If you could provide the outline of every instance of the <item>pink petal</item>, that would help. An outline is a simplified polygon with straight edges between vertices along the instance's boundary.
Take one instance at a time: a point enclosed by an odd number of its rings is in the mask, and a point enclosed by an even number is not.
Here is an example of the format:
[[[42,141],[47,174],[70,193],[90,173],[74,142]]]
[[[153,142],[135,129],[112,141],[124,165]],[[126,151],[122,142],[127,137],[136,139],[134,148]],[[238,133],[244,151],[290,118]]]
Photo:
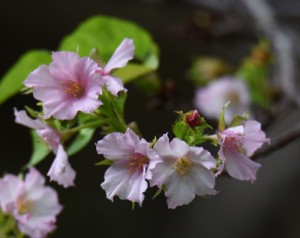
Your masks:
[[[50,74],[49,67],[45,65],[42,65],[28,75],[28,76],[24,82],[24,85],[28,87],[42,87],[53,88],[57,88],[57,82],[54,77]]]
[[[19,111],[15,108],[14,107],[15,122],[22,125],[26,126],[33,129],[41,129],[45,127],[44,123],[39,119],[34,119],[30,118],[24,110]]]
[[[112,93],[113,95],[117,96],[118,94],[118,92],[122,91],[126,92],[127,90],[128,89],[124,88],[123,81],[119,78],[108,75],[104,75],[103,78],[103,79],[108,91]]]
[[[58,148],[57,154],[55,159],[50,168],[47,175],[50,176],[51,180],[55,181],[59,184],[65,187],[74,186],[74,181],[76,174],[76,173],[72,168],[69,163],[67,154],[63,148],[64,147],[60,144]]]
[[[51,74],[52,75],[57,79],[60,81],[67,80],[73,80],[77,79],[75,71],[75,66],[80,59],[79,55],[78,55],[72,52],[62,51],[60,52],[53,52],[52,55],[53,62],[49,65],[49,70]]]
[[[136,147],[140,140],[138,136],[129,128],[128,127],[125,134],[119,133],[120,132],[111,133],[107,135],[101,140],[96,143],[96,149],[98,153],[99,154],[103,154],[105,158],[112,160],[121,160],[125,158],[130,158],[128,157],[135,153],[135,147]]]
[[[152,176],[151,180],[149,180],[151,187],[156,186],[160,187],[164,184],[165,184],[169,177],[175,172],[174,167],[176,163],[176,160],[170,159],[163,159],[163,162],[157,164],[153,170],[150,172],[152,172]]]
[[[172,143],[173,147],[171,148],[168,136],[167,134],[162,135],[155,144],[154,147],[154,151],[162,158],[172,158],[175,160],[176,158],[180,158],[180,154],[183,154],[175,148],[174,148],[176,145],[178,141],[176,140]],[[184,151],[186,149],[185,145],[179,142],[178,144],[183,147]],[[172,149],[174,149],[179,153],[177,153]]]
[[[231,176],[239,180],[244,180],[254,182],[256,179],[256,175],[257,171],[261,166],[261,165],[251,160],[241,153],[240,153],[223,148],[221,154],[220,152],[220,156],[225,156],[226,160],[225,161],[225,168],[229,174]]]
[[[136,172],[131,174],[126,167],[126,165],[121,161],[117,161],[112,166],[108,168],[104,176],[105,180],[100,186],[106,191],[107,198],[113,201],[113,197],[116,196],[123,200],[129,200],[133,202],[137,202],[141,205],[144,199],[144,194],[143,194],[146,190],[148,186],[146,181],[143,175],[145,173]]]
[[[206,150],[205,150],[201,147],[190,147],[189,151],[187,155],[192,162],[200,165],[206,168],[207,169],[211,169],[216,167],[216,161],[214,157]]]
[[[178,206],[184,205],[190,203],[195,197],[195,193],[189,188],[191,187],[187,185],[191,182],[188,181],[190,178],[186,176],[182,177],[179,177],[175,172],[172,176],[170,176],[166,183],[167,190],[165,193],[166,198],[167,196],[167,201],[168,207],[173,209],[177,207]]]
[[[265,134],[261,129],[261,125],[259,122],[252,120],[248,120],[247,122],[246,120],[245,127],[244,148],[246,149],[247,155],[248,156],[252,156],[255,151],[261,147],[264,143],[269,142],[269,139],[267,139]]]
[[[24,190],[24,185],[20,178],[14,175],[8,174],[6,175],[5,175],[3,179],[0,179],[0,201],[1,209],[5,212],[13,212],[15,208],[15,202],[18,196],[18,194]]]
[[[111,70],[118,68],[121,68],[125,66],[129,60],[131,60],[134,56],[134,52],[135,48],[133,42],[133,40],[129,39],[125,38],[127,39],[124,39],[115,51],[113,55],[108,62],[104,68],[104,72],[105,74],[109,74]]]
[[[218,192],[214,189],[215,185],[215,176],[213,172],[200,165],[196,164],[195,166],[194,164],[193,170],[191,174],[191,182],[189,186],[194,188],[195,193],[200,196],[209,195],[214,195]]]
[[[177,156],[176,156],[177,158],[181,158],[185,156],[188,152],[189,151],[189,147],[187,143],[177,138],[174,138],[170,143],[170,147],[173,151],[174,152],[175,152]]]

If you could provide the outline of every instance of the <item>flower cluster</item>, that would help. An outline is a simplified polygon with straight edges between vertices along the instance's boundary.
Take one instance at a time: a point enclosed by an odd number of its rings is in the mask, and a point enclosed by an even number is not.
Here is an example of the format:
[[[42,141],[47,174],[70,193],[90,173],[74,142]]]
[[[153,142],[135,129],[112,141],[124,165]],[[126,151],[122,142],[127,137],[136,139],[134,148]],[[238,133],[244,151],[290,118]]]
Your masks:
[[[101,186],[106,192],[107,198],[113,200],[114,196],[142,204],[144,197],[143,193],[146,191],[149,182],[150,186],[156,186],[160,189],[164,189],[167,202],[169,208],[174,208],[178,206],[190,203],[195,197],[195,195],[204,196],[216,194],[215,185],[215,180],[217,176],[221,174],[224,169],[234,178],[253,182],[256,178],[256,173],[260,165],[248,158],[259,148],[269,140],[261,129],[259,122],[252,120],[245,120],[241,125],[227,128],[208,138],[216,140],[220,147],[218,155],[218,161],[212,156],[210,152],[199,146],[191,146],[179,138],[175,138],[170,141],[168,134],[164,134],[154,143],[150,144],[144,139],[140,139],[129,127],[124,134],[117,132],[109,134],[96,143],[97,152],[102,155],[113,164],[106,170],[104,181]],[[203,126],[199,123],[195,124],[194,121],[201,122],[199,114],[194,111],[183,116],[185,122],[191,130]],[[192,124],[190,119],[192,115],[193,119]]]
[[[64,51],[52,53],[52,62],[49,66],[43,65],[32,71],[23,83],[33,93],[33,97],[38,100],[42,110],[39,111],[26,107],[26,111],[14,109],[16,123],[29,127],[42,143],[46,150],[39,158],[28,163],[29,171],[24,180],[9,174],[0,179],[0,205],[3,212],[11,215],[16,220],[20,231],[34,238],[42,238],[55,228],[56,217],[61,211],[56,192],[45,185],[45,180],[34,166],[51,152],[56,156],[47,174],[51,180],[66,188],[75,185],[76,173],[69,161],[69,156],[81,150],[92,138],[94,131],[99,128],[105,136],[96,143],[96,152],[106,158],[98,163],[108,165],[101,187],[105,190],[107,198],[113,201],[115,195],[123,200],[128,200],[141,206],[145,198],[144,194],[148,187],[157,187],[158,193],[163,191],[167,199],[168,208],[175,208],[189,203],[197,196],[212,196],[217,194],[215,179],[225,171],[235,179],[254,182],[260,165],[249,158],[264,144],[269,142],[258,121],[248,119],[247,114],[243,116],[234,116],[248,111],[250,102],[247,88],[243,82],[226,78],[221,79],[198,91],[195,103],[200,110],[209,117],[219,118],[219,129],[207,135],[206,130],[213,129],[196,110],[185,113],[179,112],[179,118],[173,126],[173,139],[166,133],[150,142],[142,138],[136,123],[126,123],[124,117],[124,105],[127,90],[124,86],[122,80],[112,74],[112,70],[124,67],[135,56],[133,40],[125,38],[117,48],[106,65],[89,57],[81,57],[76,53]],[[211,152],[202,147],[204,142],[211,142],[219,148],[219,152]],[[227,109],[224,103],[230,99],[232,106]]]

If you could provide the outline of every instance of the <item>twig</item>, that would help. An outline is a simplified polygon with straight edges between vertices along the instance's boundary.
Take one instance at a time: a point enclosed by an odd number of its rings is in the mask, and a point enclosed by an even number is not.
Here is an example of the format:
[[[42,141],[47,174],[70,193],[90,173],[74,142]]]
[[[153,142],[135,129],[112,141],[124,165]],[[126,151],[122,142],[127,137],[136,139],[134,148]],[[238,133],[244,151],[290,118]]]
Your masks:
[[[300,122],[293,127],[287,131],[283,133],[277,137],[271,140],[271,144],[267,146],[266,146],[259,150],[253,155],[252,159],[256,159],[259,157],[267,155],[272,153],[273,152],[282,148],[291,142],[299,138],[300,138]]]

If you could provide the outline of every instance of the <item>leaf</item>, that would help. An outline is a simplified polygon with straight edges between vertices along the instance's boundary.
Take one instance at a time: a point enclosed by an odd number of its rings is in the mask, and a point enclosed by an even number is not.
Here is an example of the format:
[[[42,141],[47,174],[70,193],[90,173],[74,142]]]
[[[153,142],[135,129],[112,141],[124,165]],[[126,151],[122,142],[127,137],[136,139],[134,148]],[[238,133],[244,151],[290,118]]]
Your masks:
[[[126,83],[130,82],[130,81],[147,74],[153,71],[154,70],[150,68],[143,65],[131,63],[130,63],[125,67],[117,70],[112,74],[122,79],[124,83]]]
[[[30,72],[37,68],[40,64],[49,64],[51,61],[51,55],[49,51],[43,50],[33,50],[29,51],[20,57],[18,60],[9,70],[3,77],[0,83],[0,105],[8,99],[16,94],[24,87],[22,83],[26,78]]]
[[[242,115],[236,115],[232,120],[229,126],[230,127],[234,127],[240,125],[242,125],[240,124],[244,121],[247,121],[249,117],[249,112],[246,112],[245,114],[241,116]]]
[[[221,131],[221,132],[225,130],[226,125],[225,120],[225,111],[228,106],[229,106],[230,102],[229,100],[228,102],[226,102],[223,106],[222,110],[220,114],[219,121],[219,131]]]
[[[159,188],[158,189],[152,198],[152,200],[159,196],[163,190],[163,186],[162,186]]]
[[[117,47],[124,38],[130,38],[134,40],[135,50],[135,59],[142,62],[142,64],[152,69],[156,69],[158,66],[158,49],[149,33],[135,23],[128,21],[112,17],[97,15],[99,16],[93,16],[82,23],[68,36],[63,39],[59,47],[59,50],[75,51],[78,47],[80,56],[89,56],[92,49],[96,48],[99,52],[103,60],[107,62]]]
[[[110,166],[113,162],[113,161],[106,159],[103,160],[95,164],[97,166],[107,165]]]
[[[80,56],[90,56],[92,50],[102,57],[105,62],[107,62],[123,39],[127,37],[134,40],[135,50],[135,59],[141,62],[140,64],[136,63],[130,63],[125,67],[121,69],[118,69],[112,74],[120,78],[126,83],[149,73],[157,69],[159,63],[158,56],[158,49],[151,37],[146,31],[134,23],[116,18],[104,16],[95,16],[90,18],[81,24],[79,26],[75,31],[68,36],[64,38],[60,45],[59,49],[64,50],[75,51],[78,47]]]
[[[48,154],[50,153],[50,149],[48,147],[43,141],[40,137],[36,132],[35,130],[31,130],[31,134],[32,140],[33,150],[30,161],[29,162],[26,166],[27,167],[34,166],[36,165],[44,159],[45,159]]]
[[[75,154],[81,150],[89,143],[92,138],[95,131],[95,128],[85,128],[80,130],[76,137],[68,148],[67,151],[68,155],[70,156]]]

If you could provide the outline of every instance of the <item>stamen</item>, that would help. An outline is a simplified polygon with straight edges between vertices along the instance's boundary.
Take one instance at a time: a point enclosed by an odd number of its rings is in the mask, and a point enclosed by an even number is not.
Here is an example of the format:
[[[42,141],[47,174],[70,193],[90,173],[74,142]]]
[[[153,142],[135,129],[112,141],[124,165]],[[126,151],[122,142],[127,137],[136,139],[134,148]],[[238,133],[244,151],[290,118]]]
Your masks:
[[[186,156],[185,156],[181,158],[176,160],[176,164],[174,169],[175,169],[179,176],[182,177],[189,174],[192,168],[193,164],[191,160]]]
[[[147,157],[140,155],[137,155],[133,156],[130,160],[128,164],[128,173],[130,174],[140,171],[142,171],[144,164],[148,164],[149,163],[149,159]]]
[[[24,214],[29,213],[32,209],[33,205],[32,207],[32,201],[31,201],[27,199],[26,199],[24,195],[20,195],[22,196],[18,196],[17,199],[16,204],[17,210],[19,214]]]
[[[84,91],[84,90],[77,82],[70,80],[65,80],[67,81],[62,81],[61,84],[64,89],[64,92],[69,95],[75,98],[79,98],[83,95]]]

